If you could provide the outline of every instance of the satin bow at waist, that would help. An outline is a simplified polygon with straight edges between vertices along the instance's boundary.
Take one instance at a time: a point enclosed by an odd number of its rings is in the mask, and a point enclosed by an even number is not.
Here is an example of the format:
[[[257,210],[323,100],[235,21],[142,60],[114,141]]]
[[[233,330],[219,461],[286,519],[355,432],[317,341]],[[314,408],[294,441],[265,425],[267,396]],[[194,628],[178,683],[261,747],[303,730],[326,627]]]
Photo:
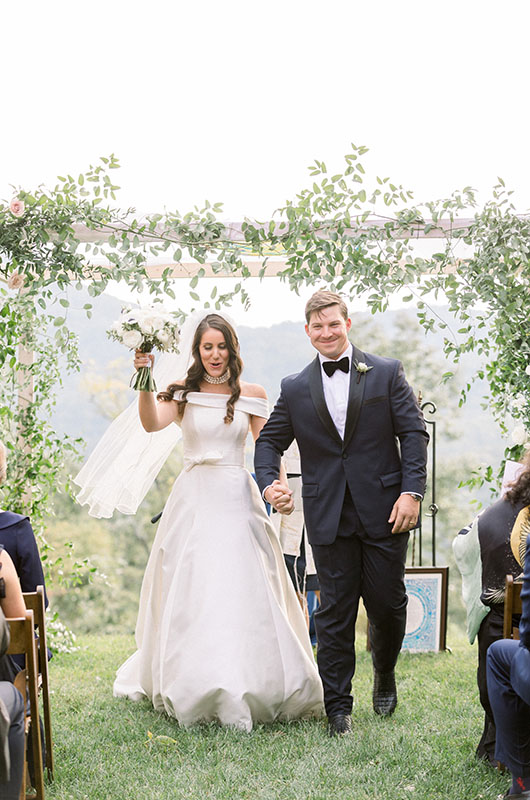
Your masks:
[[[226,455],[218,451],[211,451],[201,454],[184,457],[184,470],[189,471],[195,467],[200,465],[217,466],[221,466],[244,467],[242,460],[236,461],[231,459],[231,455]]]

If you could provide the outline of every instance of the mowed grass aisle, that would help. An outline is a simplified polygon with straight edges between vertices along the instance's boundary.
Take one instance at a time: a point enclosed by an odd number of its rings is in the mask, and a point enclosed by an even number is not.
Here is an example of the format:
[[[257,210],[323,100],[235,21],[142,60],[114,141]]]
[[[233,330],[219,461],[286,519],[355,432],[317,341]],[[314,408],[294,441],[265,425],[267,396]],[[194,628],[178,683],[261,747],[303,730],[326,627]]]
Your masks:
[[[481,730],[482,716],[475,683],[476,651],[457,630],[448,639],[452,653],[401,655],[398,672],[399,705],[391,720],[376,718],[371,707],[371,664],[369,654],[361,650],[355,680],[354,734],[342,739],[329,739],[324,720],[258,726],[251,734],[225,729],[213,724],[181,730],[174,721],[153,711],[148,701],[137,703],[111,697],[115,669],[134,648],[132,636],[88,636],[80,639],[81,650],[71,655],[56,655],[51,663],[52,703],[55,749],[56,780],[45,788],[48,800],[171,800],[175,798],[190,800],[267,800],[274,798],[285,800],[363,800],[374,797],[383,800],[466,800],[494,798],[508,787],[509,779],[475,760],[474,751]]]

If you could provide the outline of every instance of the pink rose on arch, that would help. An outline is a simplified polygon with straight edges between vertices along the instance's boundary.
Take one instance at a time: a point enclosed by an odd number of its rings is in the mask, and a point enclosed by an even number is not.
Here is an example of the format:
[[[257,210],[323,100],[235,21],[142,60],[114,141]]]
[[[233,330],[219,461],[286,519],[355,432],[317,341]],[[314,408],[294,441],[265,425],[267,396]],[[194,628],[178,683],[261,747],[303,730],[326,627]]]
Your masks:
[[[24,283],[24,276],[14,271],[9,277],[7,283],[9,289],[17,290],[23,287]]]
[[[25,209],[25,205],[23,201],[15,197],[10,204],[10,210],[12,214],[16,217],[21,217],[24,213]]]

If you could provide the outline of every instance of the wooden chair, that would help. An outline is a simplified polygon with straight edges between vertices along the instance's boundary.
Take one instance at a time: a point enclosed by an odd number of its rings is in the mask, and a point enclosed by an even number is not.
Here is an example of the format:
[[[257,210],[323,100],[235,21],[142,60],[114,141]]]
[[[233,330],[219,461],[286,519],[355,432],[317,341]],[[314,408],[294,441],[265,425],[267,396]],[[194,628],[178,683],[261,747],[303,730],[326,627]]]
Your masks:
[[[26,608],[33,611],[35,629],[38,629],[38,647],[39,688],[42,692],[43,717],[46,749],[46,768],[49,781],[53,779],[54,764],[53,759],[53,747],[51,725],[50,696],[49,683],[48,658],[45,619],[45,603],[44,586],[38,585],[35,592],[23,593]]]
[[[28,609],[24,618],[7,618],[10,630],[10,643],[7,654],[24,654],[26,667],[17,678],[14,683],[23,695],[26,711],[26,735],[31,728],[31,744],[34,756],[35,786],[36,794],[26,794],[25,780],[27,769],[27,750],[28,744],[26,736],[26,753],[23,782],[20,799],[33,798],[37,800],[44,800],[44,791],[43,768],[39,720],[38,691],[38,673],[37,648],[34,633],[34,625],[33,612]],[[27,699],[29,693],[29,711],[28,713]]]
[[[514,582],[513,576],[507,573],[505,581],[504,615],[503,628],[503,638],[514,639],[519,639],[519,631],[518,627],[513,625],[513,615],[522,613],[521,591],[523,584],[518,582]]]

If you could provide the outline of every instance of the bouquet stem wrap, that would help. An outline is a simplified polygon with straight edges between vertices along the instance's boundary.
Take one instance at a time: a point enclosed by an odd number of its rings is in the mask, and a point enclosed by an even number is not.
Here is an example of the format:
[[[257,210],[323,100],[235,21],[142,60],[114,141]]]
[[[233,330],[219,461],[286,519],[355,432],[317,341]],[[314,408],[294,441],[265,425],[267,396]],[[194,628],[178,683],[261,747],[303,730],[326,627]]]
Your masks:
[[[138,391],[157,392],[157,387],[153,375],[151,365],[148,367],[142,367],[137,370],[136,373],[132,376],[130,384],[134,390]],[[141,347],[139,348],[142,352],[151,353],[151,348],[147,349]]]

